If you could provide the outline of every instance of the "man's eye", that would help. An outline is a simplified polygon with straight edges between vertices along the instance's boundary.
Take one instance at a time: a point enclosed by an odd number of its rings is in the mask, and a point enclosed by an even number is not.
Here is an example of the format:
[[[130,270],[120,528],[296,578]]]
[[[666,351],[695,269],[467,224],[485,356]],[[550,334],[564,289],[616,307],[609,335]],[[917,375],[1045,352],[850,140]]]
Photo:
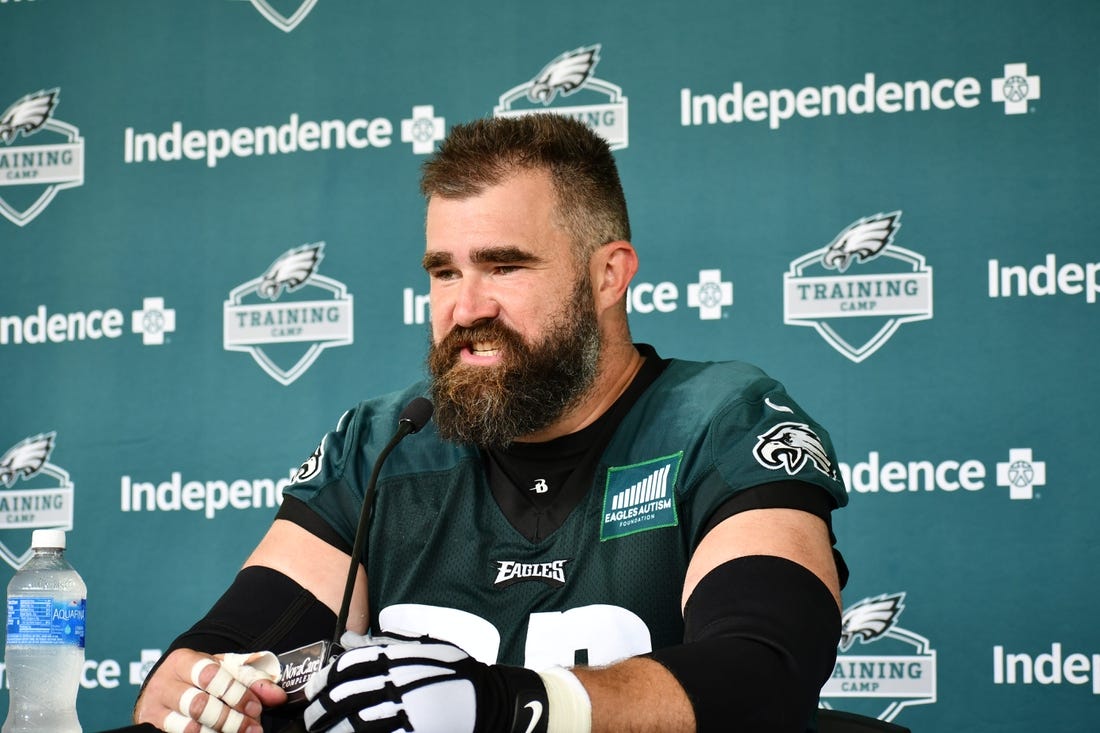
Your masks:
[[[497,274],[508,274],[522,269],[518,266],[514,265],[500,265],[494,268],[494,272]]]
[[[444,269],[436,269],[429,271],[429,275],[432,279],[441,280],[450,280],[455,278],[458,274],[456,270]]]

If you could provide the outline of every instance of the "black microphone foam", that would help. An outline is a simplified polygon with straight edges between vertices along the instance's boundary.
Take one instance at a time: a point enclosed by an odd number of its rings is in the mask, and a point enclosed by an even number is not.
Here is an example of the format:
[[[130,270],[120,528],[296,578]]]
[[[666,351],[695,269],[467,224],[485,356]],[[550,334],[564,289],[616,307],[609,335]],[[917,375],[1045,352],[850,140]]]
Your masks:
[[[416,397],[403,410],[398,420],[399,425],[408,423],[410,426],[409,433],[415,433],[422,429],[430,420],[434,411],[434,406],[429,400],[423,397]]]

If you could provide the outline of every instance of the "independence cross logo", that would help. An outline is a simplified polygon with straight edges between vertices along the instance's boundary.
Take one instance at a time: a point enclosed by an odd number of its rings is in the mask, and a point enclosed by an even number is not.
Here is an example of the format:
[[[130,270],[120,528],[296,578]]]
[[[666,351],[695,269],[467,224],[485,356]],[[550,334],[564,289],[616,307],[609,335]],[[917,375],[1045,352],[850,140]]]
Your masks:
[[[308,370],[325,348],[351,344],[353,340],[353,299],[343,283],[315,273],[323,257],[324,242],[317,242],[289,250],[274,261],[264,274],[233,289],[224,305],[224,348],[229,351],[246,351],[274,379],[284,385],[289,385]]]
[[[1028,112],[1028,102],[1040,99],[1040,77],[1036,75],[1028,75],[1027,63],[1010,63],[1004,65],[1004,76],[991,80],[991,89],[992,101],[1004,104],[1004,114],[1009,115],[1023,114]]]
[[[571,117],[585,123],[607,140],[612,151],[628,147],[628,100],[622,93],[621,87],[592,76],[600,59],[601,44],[595,44],[565,52],[546,65],[534,78],[509,90],[500,96],[493,113],[495,117],[512,117],[535,113],[550,113]],[[556,99],[561,104],[553,105]]]
[[[52,201],[58,191],[82,185],[84,180],[84,142],[77,127],[52,118],[61,96],[58,88],[28,94],[10,105],[0,116],[0,205],[0,213],[19,226],[24,226],[40,214]]]
[[[27,437],[7,450],[0,458],[0,530],[4,530],[4,539],[0,543],[0,556],[17,571],[34,555],[30,544],[32,530],[42,528],[71,530],[73,525],[73,484],[67,471],[49,462],[50,455],[55,445],[56,431]],[[27,547],[21,554],[17,554],[8,546]]]
[[[784,323],[788,325],[811,326],[837,351],[855,363],[863,361],[884,345],[903,323],[931,319],[933,315],[932,268],[926,265],[924,256],[893,244],[900,225],[901,210],[861,218],[847,227],[828,245],[794,260],[784,278]]]
[[[820,693],[820,707],[832,709],[831,701],[842,700],[839,704],[843,709],[891,721],[907,706],[936,702],[936,652],[927,638],[897,626],[898,617],[904,609],[905,592],[867,597],[848,607],[842,615],[842,629],[834,671]],[[873,647],[874,654],[847,654],[857,643]]]
[[[288,33],[294,30],[311,11],[316,4],[317,0],[251,0],[251,4],[270,22],[277,27]],[[281,12],[278,8],[290,12]]]
[[[607,476],[600,536],[601,541],[627,536],[639,532],[678,525],[678,520],[674,490],[683,453],[682,452],[625,467],[609,467]]]

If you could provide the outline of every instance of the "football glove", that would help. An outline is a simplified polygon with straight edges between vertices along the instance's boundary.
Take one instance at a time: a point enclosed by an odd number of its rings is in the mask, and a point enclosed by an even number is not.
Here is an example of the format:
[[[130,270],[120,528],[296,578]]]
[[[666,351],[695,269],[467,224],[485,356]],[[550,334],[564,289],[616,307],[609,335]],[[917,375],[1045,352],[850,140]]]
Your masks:
[[[304,721],[310,733],[387,733],[393,731],[414,731],[418,733],[547,733],[548,704],[545,684],[536,672],[524,668],[480,663],[453,644],[426,637],[415,639],[392,637],[358,638],[367,644],[346,650],[313,677],[304,690],[310,702],[304,713]]]

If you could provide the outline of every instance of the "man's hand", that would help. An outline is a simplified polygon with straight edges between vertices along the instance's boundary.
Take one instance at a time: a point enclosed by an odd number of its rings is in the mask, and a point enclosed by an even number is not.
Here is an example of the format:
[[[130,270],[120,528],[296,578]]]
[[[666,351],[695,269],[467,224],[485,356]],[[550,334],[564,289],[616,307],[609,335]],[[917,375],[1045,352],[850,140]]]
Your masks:
[[[366,640],[368,644],[344,652],[312,678],[304,690],[311,703],[306,709],[304,720],[309,731],[371,732],[412,731],[419,733],[546,733],[548,706],[545,687],[539,675],[528,669],[479,663],[453,644],[424,637],[418,640],[380,637]]]
[[[247,664],[242,665],[238,655],[225,662],[225,655],[211,656],[183,648],[172,652],[158,668],[146,685],[135,707],[134,718],[135,723],[149,723],[169,733],[262,733],[259,717],[263,708],[283,704],[287,694],[272,680],[270,672],[261,672]]]

